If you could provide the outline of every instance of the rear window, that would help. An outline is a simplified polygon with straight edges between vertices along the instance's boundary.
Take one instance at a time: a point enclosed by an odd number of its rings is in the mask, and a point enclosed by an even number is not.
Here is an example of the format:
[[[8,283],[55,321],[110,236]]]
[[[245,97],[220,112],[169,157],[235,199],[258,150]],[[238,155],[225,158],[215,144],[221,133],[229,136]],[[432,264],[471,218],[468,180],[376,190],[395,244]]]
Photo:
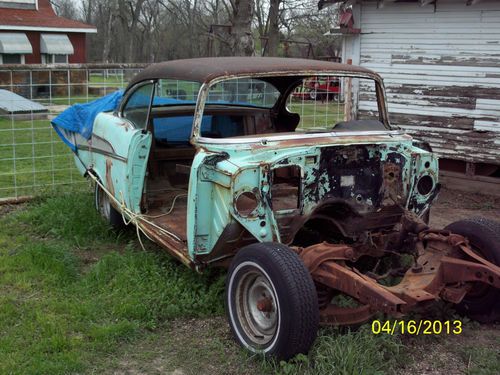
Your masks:
[[[278,90],[272,85],[262,80],[249,78],[240,78],[236,79],[230,79],[216,84],[210,87],[207,100],[206,105],[228,105],[249,106],[265,108],[270,108],[274,106],[280,94]],[[158,82],[153,102],[153,106],[183,105],[195,105],[201,84],[197,82],[179,80],[161,79]]]
[[[197,82],[167,79],[161,79],[158,81],[153,102],[153,106],[176,105],[188,104],[194,105],[196,102],[198,94],[201,84]]]
[[[270,108],[274,106],[280,94],[278,90],[271,84],[262,80],[249,78],[239,78],[224,81],[211,86],[208,95],[207,104],[224,104]]]
[[[286,109],[276,105],[281,94],[276,87],[264,79],[252,78],[239,78],[229,79],[212,85],[209,89],[200,128],[200,136],[206,138],[226,138],[296,132],[305,133],[363,131],[378,131],[386,129],[380,115],[375,81],[371,79],[336,76],[313,76],[305,78],[299,77],[300,84],[295,86],[297,79],[291,79],[289,84],[294,84],[287,99],[279,104],[286,105]],[[169,146],[184,145],[188,144],[191,135],[196,101],[201,87],[200,83],[185,81],[163,79],[159,80],[153,103],[155,107],[169,106],[169,109],[154,111],[153,122],[155,136],[158,141]]]

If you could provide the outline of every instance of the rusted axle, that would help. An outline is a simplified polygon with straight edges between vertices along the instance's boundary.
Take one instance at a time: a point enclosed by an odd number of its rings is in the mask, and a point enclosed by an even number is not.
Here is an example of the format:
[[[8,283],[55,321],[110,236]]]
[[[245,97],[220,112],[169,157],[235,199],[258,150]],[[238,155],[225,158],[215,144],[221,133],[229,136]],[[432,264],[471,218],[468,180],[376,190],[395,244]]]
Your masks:
[[[460,303],[474,282],[482,282],[500,289],[500,268],[484,259],[472,251],[464,237],[444,231],[426,230],[419,232],[415,248],[418,254],[415,264],[407,271],[399,284],[392,286],[380,285],[377,280],[347,265],[346,261],[355,261],[362,255],[367,253],[367,249],[343,244],[330,244],[325,242],[297,250],[304,263],[308,267],[315,282],[354,298],[361,305],[353,308],[343,308],[330,304],[320,310],[321,321],[326,324],[356,324],[368,320],[372,314],[378,311],[394,316],[400,316],[412,310],[425,306],[429,303],[441,299],[455,304]]]

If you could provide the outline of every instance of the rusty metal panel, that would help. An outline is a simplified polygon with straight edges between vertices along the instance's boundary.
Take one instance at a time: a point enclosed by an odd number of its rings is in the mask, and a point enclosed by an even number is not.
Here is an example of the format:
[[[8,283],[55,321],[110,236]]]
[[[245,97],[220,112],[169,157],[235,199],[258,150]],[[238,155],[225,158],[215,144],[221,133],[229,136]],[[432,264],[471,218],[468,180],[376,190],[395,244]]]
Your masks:
[[[440,1],[435,5],[421,6],[416,2],[388,2],[378,9],[376,2],[358,1],[360,17],[360,65],[379,72],[385,81],[391,123],[400,126],[416,137],[429,142],[439,156],[467,161],[500,164],[498,149],[500,140],[500,1],[482,1],[467,7],[465,1]],[[360,86],[359,107],[360,112],[373,110],[372,98]]]

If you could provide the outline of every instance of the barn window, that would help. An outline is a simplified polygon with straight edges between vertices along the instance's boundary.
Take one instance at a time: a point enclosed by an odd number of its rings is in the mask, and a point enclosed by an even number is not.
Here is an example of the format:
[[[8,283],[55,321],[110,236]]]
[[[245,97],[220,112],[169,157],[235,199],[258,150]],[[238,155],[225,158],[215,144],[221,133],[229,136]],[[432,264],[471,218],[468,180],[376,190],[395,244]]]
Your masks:
[[[42,55],[42,63],[68,63],[68,55],[72,55],[74,51],[73,45],[66,34],[57,34],[41,34],[40,39],[40,48]]]
[[[1,54],[0,57],[0,63],[5,64],[24,64],[25,58],[24,60],[24,55],[20,54]]]
[[[66,54],[42,54],[42,64],[61,63],[68,63],[68,55]]]
[[[7,64],[20,64],[24,63],[24,54],[32,54],[32,47],[25,33],[0,33],[0,63]]]

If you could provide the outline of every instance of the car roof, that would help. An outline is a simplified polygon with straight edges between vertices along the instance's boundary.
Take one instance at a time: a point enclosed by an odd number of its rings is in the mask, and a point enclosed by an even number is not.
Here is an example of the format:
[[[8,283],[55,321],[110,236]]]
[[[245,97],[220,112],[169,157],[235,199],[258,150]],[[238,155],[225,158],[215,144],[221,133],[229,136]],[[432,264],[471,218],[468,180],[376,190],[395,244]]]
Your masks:
[[[128,88],[142,81],[158,79],[169,79],[184,80],[202,83],[207,83],[216,79],[226,77],[250,76],[255,75],[275,76],[285,75],[306,76],[321,73],[342,73],[368,75],[379,78],[377,74],[370,70],[362,67],[346,64],[308,59],[263,57],[216,57],[212,58],[199,58],[176,60],[152,64],[134,77],[130,82]]]

